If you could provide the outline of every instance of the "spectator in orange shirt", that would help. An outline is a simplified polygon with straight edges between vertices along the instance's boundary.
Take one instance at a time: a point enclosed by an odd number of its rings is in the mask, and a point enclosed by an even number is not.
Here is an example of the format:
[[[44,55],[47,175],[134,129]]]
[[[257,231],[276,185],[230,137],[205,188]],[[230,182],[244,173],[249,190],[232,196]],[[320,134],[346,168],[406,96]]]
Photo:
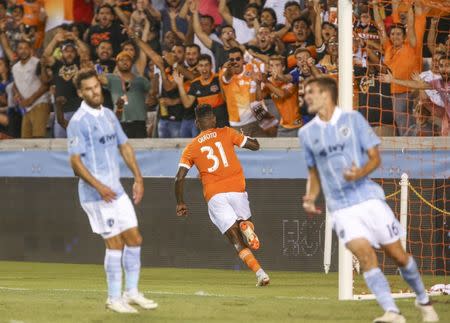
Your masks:
[[[417,62],[416,49],[417,40],[414,28],[410,28],[406,31],[404,25],[398,24],[393,24],[390,29],[388,37],[379,12],[378,0],[372,2],[374,9],[374,17],[380,32],[381,43],[384,50],[384,61],[386,65],[391,71],[394,77],[398,79],[410,79],[411,73],[419,71]],[[414,96],[406,87],[396,84],[391,84],[391,92],[393,100],[394,119],[396,123],[397,131],[399,135],[403,136],[409,127],[414,124],[413,106]],[[408,25],[414,26],[414,12],[410,6],[408,14]]]
[[[283,72],[285,68],[285,59],[281,56],[274,55],[269,58],[269,68],[270,76],[264,83],[264,88],[263,90],[264,94],[269,94],[274,102],[277,109],[278,109],[281,119],[277,132],[278,137],[298,137],[298,130],[302,124],[298,101],[298,87],[292,83],[283,81]]]
[[[253,79],[253,75],[257,70],[259,73],[259,68],[252,62],[246,64],[242,51],[238,48],[232,48],[228,53],[228,61],[224,64],[224,68],[219,73],[220,80],[226,101],[229,117],[230,125],[237,130],[241,130],[247,135],[254,137],[265,137],[266,133],[259,125],[255,114],[251,108],[251,103],[256,102],[256,85]]]

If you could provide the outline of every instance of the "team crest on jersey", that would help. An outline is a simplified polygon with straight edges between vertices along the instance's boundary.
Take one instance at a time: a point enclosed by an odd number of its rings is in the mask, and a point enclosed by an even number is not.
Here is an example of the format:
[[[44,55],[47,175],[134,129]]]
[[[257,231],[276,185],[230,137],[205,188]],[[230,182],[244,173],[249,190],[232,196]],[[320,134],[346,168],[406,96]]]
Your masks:
[[[339,129],[339,132],[343,138],[347,138],[350,134],[350,130],[349,127],[345,126],[344,126]]]
[[[214,84],[214,86],[213,84],[210,88],[210,91],[214,93],[219,91],[219,87],[218,86]]]
[[[73,137],[69,139],[69,147],[76,147],[78,145],[79,141],[78,137],[76,136],[77,137]]]
[[[107,220],[107,224],[109,227],[113,227],[114,223],[114,219],[111,218]]]

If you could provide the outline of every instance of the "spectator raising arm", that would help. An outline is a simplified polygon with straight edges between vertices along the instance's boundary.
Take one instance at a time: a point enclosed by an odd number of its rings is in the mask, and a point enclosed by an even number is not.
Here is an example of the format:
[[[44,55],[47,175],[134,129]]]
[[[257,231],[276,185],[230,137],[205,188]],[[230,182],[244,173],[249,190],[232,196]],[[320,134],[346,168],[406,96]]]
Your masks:
[[[151,1],[146,0],[146,4],[144,6],[146,12],[156,20],[160,22],[162,17],[160,11],[153,7]]]
[[[191,6],[190,9],[192,13],[193,19],[192,23],[194,30],[194,32],[202,43],[209,49],[211,49],[213,44],[213,42],[208,35],[204,32],[203,31],[200,24],[200,20],[198,11],[197,2],[193,1]]]
[[[195,97],[187,94],[185,89],[184,86],[184,79],[183,75],[179,72],[178,71],[174,71],[173,76],[174,80],[177,85],[180,96],[180,98],[182,103],[185,108],[191,108],[195,101]]]
[[[184,43],[186,42],[186,35],[178,30],[176,22],[176,19],[178,15],[178,13],[174,11],[169,11],[168,13],[170,20],[171,27],[172,31],[176,34],[179,39]]]
[[[412,4],[409,8],[408,13],[408,21],[407,36],[409,43],[411,47],[415,48],[417,44],[416,31],[415,33],[414,22],[415,18],[413,9]]]
[[[438,23],[440,18],[434,17],[432,19],[431,17],[430,27],[427,38],[427,44],[428,48],[432,54],[434,54],[436,49],[436,40],[437,32],[436,34],[437,28]]]
[[[318,0],[314,0],[314,6],[313,6],[315,14],[314,27],[315,44],[316,48],[321,48],[323,44],[322,31],[322,23],[321,12],[320,1]]]
[[[372,0],[374,19],[380,35],[381,44],[384,44],[388,39],[386,31],[383,20],[382,19],[380,14],[380,10],[378,2],[378,0]]]
[[[129,25],[130,21],[130,19],[128,15],[124,13],[124,12],[117,4],[117,0],[106,0],[105,3],[109,4],[113,9],[114,12],[119,19],[122,23],[124,25]]]
[[[10,62],[14,62],[16,58],[16,56],[9,43],[8,38],[5,32],[6,30],[6,21],[2,21],[1,23],[0,21],[0,44],[6,56]]]
[[[226,3],[226,0],[219,0],[219,11],[221,15],[228,25],[233,25],[233,16],[232,16]]]

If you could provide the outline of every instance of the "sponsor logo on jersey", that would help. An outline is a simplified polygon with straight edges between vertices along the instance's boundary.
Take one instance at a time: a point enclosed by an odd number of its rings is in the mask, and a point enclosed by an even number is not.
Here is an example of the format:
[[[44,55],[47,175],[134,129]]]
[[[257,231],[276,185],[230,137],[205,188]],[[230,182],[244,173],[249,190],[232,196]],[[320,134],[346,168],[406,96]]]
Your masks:
[[[104,144],[108,142],[110,142],[114,140],[115,140],[116,136],[116,134],[112,134],[110,135],[106,135],[101,137],[99,140],[100,143]]]

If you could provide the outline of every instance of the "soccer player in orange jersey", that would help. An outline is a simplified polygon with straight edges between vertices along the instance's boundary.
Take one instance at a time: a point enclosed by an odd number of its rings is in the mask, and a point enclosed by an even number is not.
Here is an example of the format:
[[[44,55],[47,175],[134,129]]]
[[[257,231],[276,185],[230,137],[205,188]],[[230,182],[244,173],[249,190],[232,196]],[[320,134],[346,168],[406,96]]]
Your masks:
[[[175,190],[177,202],[176,212],[178,216],[186,216],[188,211],[183,196],[184,180],[190,168],[195,165],[199,171],[202,180],[204,196],[208,204],[208,211],[211,220],[223,234],[225,234],[235,248],[241,259],[257,275],[257,286],[264,286],[269,284],[269,277],[264,271],[250,249],[258,250],[260,243],[254,231],[254,226],[250,219],[251,215],[248,198],[245,189],[245,179],[242,168],[235,152],[234,145],[251,150],[259,150],[259,144],[257,140],[246,136],[229,127],[216,128],[216,118],[210,105],[204,104],[199,106],[195,109],[196,123],[201,132],[183,151],[175,181]]]

